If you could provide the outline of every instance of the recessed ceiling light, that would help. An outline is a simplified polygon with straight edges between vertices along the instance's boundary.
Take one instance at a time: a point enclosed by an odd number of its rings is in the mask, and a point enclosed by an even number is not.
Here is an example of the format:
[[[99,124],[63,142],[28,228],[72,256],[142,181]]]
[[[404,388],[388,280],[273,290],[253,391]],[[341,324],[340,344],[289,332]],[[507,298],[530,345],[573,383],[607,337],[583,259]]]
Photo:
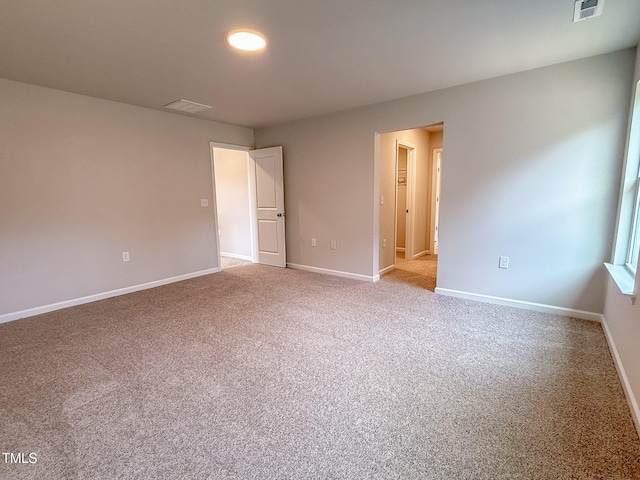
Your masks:
[[[266,40],[262,35],[256,32],[248,30],[234,30],[228,34],[227,39],[228,44],[237,49],[250,52],[254,52],[262,50],[266,45]]]

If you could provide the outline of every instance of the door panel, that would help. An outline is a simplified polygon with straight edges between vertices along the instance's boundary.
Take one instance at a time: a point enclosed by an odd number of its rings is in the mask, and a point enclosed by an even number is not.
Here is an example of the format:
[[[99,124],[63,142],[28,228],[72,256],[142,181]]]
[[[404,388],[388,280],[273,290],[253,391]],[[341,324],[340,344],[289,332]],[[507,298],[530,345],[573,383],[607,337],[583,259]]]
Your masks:
[[[273,155],[256,158],[256,191],[258,208],[268,208],[277,209],[277,201],[276,182],[274,182],[274,172],[276,172],[275,157]]]
[[[258,220],[258,231],[259,251],[271,254],[278,254],[278,227],[276,221],[268,220]]]

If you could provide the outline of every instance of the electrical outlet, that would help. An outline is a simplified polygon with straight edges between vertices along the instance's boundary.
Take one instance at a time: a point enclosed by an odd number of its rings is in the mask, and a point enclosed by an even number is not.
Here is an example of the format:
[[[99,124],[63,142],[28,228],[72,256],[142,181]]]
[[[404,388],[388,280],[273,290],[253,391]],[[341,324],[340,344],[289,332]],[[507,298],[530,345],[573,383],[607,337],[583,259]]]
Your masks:
[[[384,196],[382,195],[380,195],[380,205],[384,205]]]
[[[382,247],[385,248],[386,248],[387,244],[386,246],[386,239],[383,239],[382,243]]]
[[[330,248],[333,250],[336,250],[337,248],[337,244],[336,240],[331,240],[330,244]]]
[[[317,242],[316,238],[311,238],[311,245],[312,247],[316,247],[317,246]]]
[[[505,256],[500,256],[499,261],[499,268],[506,269],[510,268],[509,267],[509,257]]]
[[[130,261],[130,257],[129,252],[122,252],[122,261],[124,262],[128,262]]]
[[[209,203],[208,199],[204,198],[205,199],[201,199],[201,207],[208,207]]]

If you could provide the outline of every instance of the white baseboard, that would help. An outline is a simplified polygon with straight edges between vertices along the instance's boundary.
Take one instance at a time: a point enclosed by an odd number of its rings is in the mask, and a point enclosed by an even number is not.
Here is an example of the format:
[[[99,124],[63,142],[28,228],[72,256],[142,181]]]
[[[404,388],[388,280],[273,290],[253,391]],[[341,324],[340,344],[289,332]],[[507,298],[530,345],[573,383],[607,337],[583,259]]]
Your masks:
[[[429,254],[429,250],[425,250],[413,255],[412,259],[416,259]]]
[[[482,302],[507,306],[545,313],[567,316],[587,320],[594,321],[602,323],[603,319],[602,314],[574,309],[537,303],[492,296],[436,287],[435,293],[448,296],[473,300]]]
[[[379,276],[383,275],[391,271],[395,268],[395,265],[393,264],[387,267],[386,267],[379,271]]]
[[[233,254],[233,253],[220,252],[220,256],[238,259],[242,260],[253,261],[253,257],[250,255]]]
[[[610,331],[605,317],[603,317],[602,326],[610,350],[626,397],[629,405],[634,423],[639,436],[640,436],[640,408],[634,394],[623,364],[618,352],[617,348]]]
[[[60,302],[0,315],[0,323],[3,323],[19,319],[47,313],[53,311],[84,304],[92,302],[156,287],[189,279],[215,273],[220,272],[220,268],[209,269],[190,273],[123,288]]]
[[[389,265],[389,266],[384,268],[378,272],[378,278],[386,273],[388,273],[396,267],[395,265]]]
[[[401,247],[397,247],[396,250],[396,252],[405,252],[405,248]]]
[[[342,277],[357,280],[369,282],[376,282],[380,279],[380,275],[369,276],[347,272],[328,269],[297,264],[291,263],[287,263],[287,267],[289,268],[307,271],[317,273],[330,275]]]

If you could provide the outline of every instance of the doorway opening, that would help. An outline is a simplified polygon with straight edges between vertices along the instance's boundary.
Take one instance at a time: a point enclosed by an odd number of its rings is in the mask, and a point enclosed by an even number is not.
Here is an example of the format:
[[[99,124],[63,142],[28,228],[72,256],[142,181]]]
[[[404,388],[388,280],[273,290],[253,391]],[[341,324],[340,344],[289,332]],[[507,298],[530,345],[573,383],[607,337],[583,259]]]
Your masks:
[[[437,279],[437,265],[440,242],[440,192],[443,152],[442,148],[444,127],[443,122],[425,127],[379,134],[377,143],[380,150],[381,167],[380,188],[380,244],[379,255],[380,275],[387,274],[399,280],[434,291]],[[394,202],[384,202],[385,197],[394,199]]]
[[[212,147],[212,170],[214,189],[214,204],[216,216],[219,263],[221,269],[253,263],[255,255],[253,239],[254,235],[253,228],[255,221],[251,195],[249,149],[244,148]]]
[[[217,257],[220,268],[227,268],[254,263],[282,267],[286,266],[283,166],[282,146],[254,150],[240,146],[211,143],[211,162],[213,189]]]

